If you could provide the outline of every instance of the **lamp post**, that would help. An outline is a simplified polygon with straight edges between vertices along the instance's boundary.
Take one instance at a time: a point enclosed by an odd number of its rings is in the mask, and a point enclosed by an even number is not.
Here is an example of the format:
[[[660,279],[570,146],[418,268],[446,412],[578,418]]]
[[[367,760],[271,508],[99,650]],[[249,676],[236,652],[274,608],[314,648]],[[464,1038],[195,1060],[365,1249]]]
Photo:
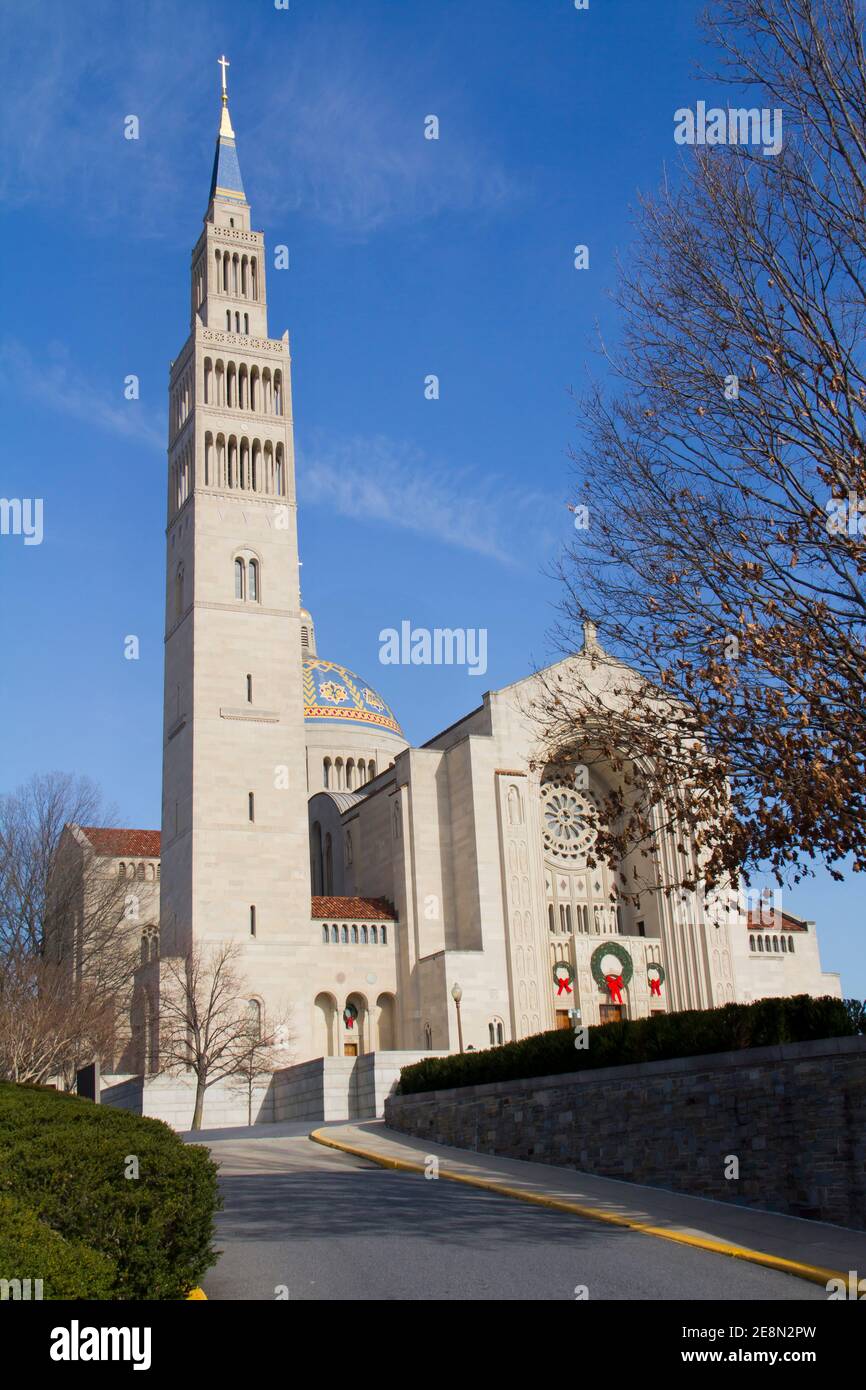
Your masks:
[[[456,1007],[458,1038],[459,1051],[462,1055],[464,1049],[463,1045],[462,1024],[460,1007],[462,996],[462,990],[459,984],[455,982],[451,991],[451,995]]]

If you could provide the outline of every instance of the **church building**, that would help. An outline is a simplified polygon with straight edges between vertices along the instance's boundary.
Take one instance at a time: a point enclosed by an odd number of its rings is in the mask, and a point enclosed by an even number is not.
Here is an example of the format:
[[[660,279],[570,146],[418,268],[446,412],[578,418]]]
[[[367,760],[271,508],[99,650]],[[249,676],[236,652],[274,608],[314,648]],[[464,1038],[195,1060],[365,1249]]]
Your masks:
[[[417,748],[409,746],[381,675],[372,681],[342,665],[302,604],[299,581],[290,340],[269,335],[265,235],[254,228],[228,105],[224,65],[220,122],[204,225],[191,257],[190,332],[169,370],[162,833],[76,827],[77,839],[102,872],[147,878],[148,892],[135,1016],[142,1041],[135,1069],[157,1072],[159,959],[236,941],[247,1005],[257,1017],[290,1016],[291,1062],[395,1052],[403,1056],[496,1045],[549,1029],[795,992],[840,994],[839,977],[822,974],[813,922],[726,911],[710,923],[664,892],[676,879],[673,848],[662,844],[656,881],[636,905],[619,899],[615,874],[593,861],[588,809],[610,781],[604,765],[546,756],[532,708],[543,688],[535,674],[484,695],[479,706]],[[571,687],[597,691],[613,663],[588,623],[583,649],[566,662]]]

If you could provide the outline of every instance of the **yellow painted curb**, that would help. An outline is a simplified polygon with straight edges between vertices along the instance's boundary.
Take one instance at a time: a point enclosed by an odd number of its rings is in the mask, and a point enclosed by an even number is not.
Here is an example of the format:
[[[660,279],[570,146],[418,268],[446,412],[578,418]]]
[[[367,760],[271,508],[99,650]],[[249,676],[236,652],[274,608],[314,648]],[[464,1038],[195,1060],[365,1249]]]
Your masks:
[[[490,1179],[471,1176],[445,1170],[440,1166],[439,1177],[527,1202],[633,1230],[668,1241],[735,1258],[782,1272],[825,1286],[830,1279],[847,1279],[847,1274],[776,1256],[705,1237],[651,1225],[634,1218],[509,1186]],[[424,1174],[426,1166],[410,1161],[386,1156],[329,1138],[322,1130],[311,1131],[308,1137],[316,1143],[372,1161],[383,1167]]]
[[[198,1301],[202,1300],[207,1301],[207,1294],[199,1287],[194,1287],[187,1296],[186,1301]]]

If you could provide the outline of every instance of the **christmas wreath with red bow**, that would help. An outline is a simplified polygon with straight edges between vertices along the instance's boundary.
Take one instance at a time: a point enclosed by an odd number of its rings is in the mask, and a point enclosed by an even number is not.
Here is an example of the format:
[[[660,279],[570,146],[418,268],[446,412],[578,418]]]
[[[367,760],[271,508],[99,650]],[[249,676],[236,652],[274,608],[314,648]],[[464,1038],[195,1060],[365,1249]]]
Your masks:
[[[343,1019],[345,1024],[348,1029],[352,1029],[358,1016],[358,1008],[352,1003],[348,1003],[343,1011]]]
[[[599,987],[608,991],[611,1001],[618,1004],[622,1003],[622,990],[627,987],[633,976],[633,962],[628,952],[617,941],[597,946],[591,957],[590,966],[593,977]],[[619,963],[621,968],[618,974],[604,973],[602,967],[602,961],[609,956],[615,957]]]
[[[660,962],[654,961],[647,962],[647,976],[650,986],[651,995],[660,997],[661,993],[661,987],[665,981],[666,976],[665,971]],[[650,971],[657,972],[657,979],[653,978],[650,974]]]
[[[572,969],[569,963],[565,961],[557,961],[553,968],[553,976],[554,982],[557,986],[557,996],[564,994],[572,994],[572,984],[574,976]]]

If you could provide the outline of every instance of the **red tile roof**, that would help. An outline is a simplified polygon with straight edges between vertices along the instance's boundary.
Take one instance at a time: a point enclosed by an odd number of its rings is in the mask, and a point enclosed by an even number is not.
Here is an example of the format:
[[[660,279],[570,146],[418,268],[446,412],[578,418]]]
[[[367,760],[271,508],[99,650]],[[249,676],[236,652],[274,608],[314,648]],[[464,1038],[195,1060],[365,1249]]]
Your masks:
[[[119,857],[160,858],[160,832],[152,830],[128,829],[121,829],[81,826],[81,831],[86,836],[97,855]]]
[[[808,931],[808,926],[806,921],[782,911],[777,914],[771,907],[764,913],[747,913],[747,930],[768,929],[782,930],[788,933]]]
[[[397,920],[393,905],[386,898],[376,898],[337,896],[313,896],[311,900],[311,915],[313,919],[322,920]]]

